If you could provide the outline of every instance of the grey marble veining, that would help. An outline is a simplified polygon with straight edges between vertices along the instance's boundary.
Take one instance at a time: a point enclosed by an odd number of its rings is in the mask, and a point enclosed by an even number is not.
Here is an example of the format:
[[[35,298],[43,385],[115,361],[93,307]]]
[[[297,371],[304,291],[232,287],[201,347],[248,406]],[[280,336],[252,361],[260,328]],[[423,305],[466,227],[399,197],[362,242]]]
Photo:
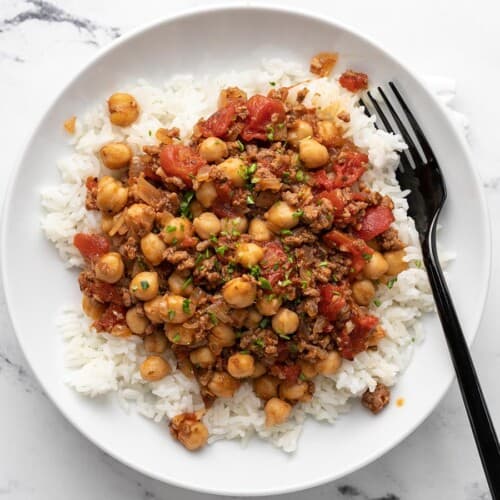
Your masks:
[[[117,462],[86,440],[63,418],[41,389],[21,353],[8,317],[4,297],[0,290],[0,393],[4,402],[0,416],[0,497],[15,500],[86,500],[90,498],[112,500],[162,499],[193,500],[217,497],[189,492],[148,478]],[[489,82],[499,81],[497,22],[499,9],[495,2],[478,0],[471,5],[445,0],[414,2],[384,0],[364,3],[362,16],[356,2],[334,3],[318,0],[309,0],[308,5],[313,11],[334,17],[354,26],[376,39],[422,74],[441,74],[453,76],[458,82],[456,108],[466,113],[470,121],[469,139],[474,160],[482,177],[492,218],[493,256],[500,254],[500,228],[495,218],[500,208],[500,160],[496,152],[500,106],[486,94],[475,75],[481,75]],[[97,49],[139,24],[179,10],[207,2],[192,0],[177,3],[152,0],[85,0],[0,0],[0,88],[2,117],[9,126],[3,129],[0,195],[3,199],[7,175],[13,167],[31,127],[65,80],[94,54]],[[374,463],[336,482],[285,497],[291,500],[418,500],[422,499],[485,500],[490,498],[457,388],[454,384],[434,413],[405,441]],[[494,257],[490,293],[473,354],[494,419],[500,427],[500,396],[498,389],[500,342],[497,326],[497,308],[500,301],[500,261]],[[290,6],[305,7],[299,0],[289,0]],[[442,17],[449,21],[443,37]],[[420,36],[425,24],[425,40]],[[229,5],[240,2],[225,0]]]

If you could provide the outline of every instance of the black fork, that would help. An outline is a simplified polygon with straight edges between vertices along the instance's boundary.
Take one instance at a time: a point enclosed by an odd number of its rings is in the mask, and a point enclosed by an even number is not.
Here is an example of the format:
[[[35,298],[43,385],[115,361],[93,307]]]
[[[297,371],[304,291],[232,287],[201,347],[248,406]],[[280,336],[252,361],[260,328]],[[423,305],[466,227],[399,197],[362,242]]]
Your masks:
[[[436,157],[421,128],[393,82],[388,85],[412,130],[423,154],[421,155],[410,133],[382,88],[377,89],[382,99],[381,104],[374,98],[371,92],[366,92],[369,101],[381,119],[387,131],[395,133],[400,132],[409,149],[401,154],[401,163],[395,174],[403,190],[410,190],[407,200],[409,205],[408,213],[414,219],[422,248],[423,258],[441,322],[446,338],[469,419],[493,499],[500,500],[500,447],[466,342],[447,286],[439,263],[436,246],[436,227],[438,218],[447,196],[445,182]],[[397,127],[397,131],[392,126],[388,116],[390,116]],[[370,114],[365,103],[361,101],[366,113]],[[387,115],[382,108],[388,111]]]

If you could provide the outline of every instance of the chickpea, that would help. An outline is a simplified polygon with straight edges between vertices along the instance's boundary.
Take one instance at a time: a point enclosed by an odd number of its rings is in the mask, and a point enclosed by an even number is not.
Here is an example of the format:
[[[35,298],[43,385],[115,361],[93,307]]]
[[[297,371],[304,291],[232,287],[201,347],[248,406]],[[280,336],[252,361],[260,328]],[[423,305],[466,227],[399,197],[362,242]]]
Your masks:
[[[268,227],[266,222],[258,218],[254,218],[250,223],[248,232],[251,237],[256,241],[263,242],[271,240],[273,236],[271,231]]]
[[[249,377],[253,374],[255,368],[255,364],[254,359],[250,354],[246,354],[236,353],[228,358],[227,366],[227,370],[232,377],[239,379]]]
[[[128,166],[132,157],[132,152],[127,144],[121,143],[113,142],[115,143],[110,143],[102,147],[99,152],[101,160],[105,167],[114,170],[122,169]]]
[[[152,207],[143,203],[135,203],[128,207],[125,213],[125,222],[127,227],[139,235],[142,236],[148,233],[152,230],[155,219],[155,212]]]
[[[301,140],[308,137],[312,137],[313,133],[313,129],[310,123],[303,120],[298,119],[293,122],[292,126],[288,130],[287,140],[290,144],[294,146],[298,144]]]
[[[221,90],[219,97],[218,104],[219,109],[224,107],[231,103],[238,102],[245,102],[247,99],[247,94],[242,90],[237,87],[228,87],[228,88]]]
[[[244,162],[238,158],[230,158],[216,166],[216,169],[222,173],[224,177],[228,179],[234,186],[239,187],[243,187],[245,184],[245,180],[244,176],[245,166]]]
[[[145,257],[152,265],[156,266],[160,264],[163,260],[163,253],[166,248],[165,244],[156,233],[149,233],[141,239],[140,245],[143,253]]]
[[[193,224],[194,229],[197,234],[201,239],[208,240],[212,235],[216,236],[220,233],[221,229],[221,224],[220,220],[214,213],[210,212],[204,212],[198,217],[194,219]]]
[[[132,333],[128,326],[124,324],[117,324],[112,327],[111,334],[112,335],[116,337],[128,337],[132,335]]]
[[[373,280],[378,279],[388,271],[389,265],[381,253],[375,251],[372,255],[370,259],[365,265],[363,271],[364,276],[369,279]]]
[[[153,299],[158,295],[159,289],[158,274],[155,272],[140,272],[131,280],[129,288],[130,293],[138,299],[144,301],[149,301]]]
[[[133,333],[138,335],[142,335],[145,333],[146,329],[150,323],[147,317],[136,307],[133,307],[127,310],[126,317],[126,322],[128,326]]]
[[[296,226],[299,222],[299,218],[295,215],[294,216],[295,211],[289,204],[283,201],[278,201],[265,213],[265,217],[268,222],[272,225],[272,229],[278,231],[282,229],[290,229]]]
[[[128,198],[128,188],[124,187],[120,182],[109,176],[104,176],[99,179],[97,188],[96,205],[103,212],[109,214],[114,214],[122,210],[126,205]]]
[[[194,342],[195,330],[186,328],[181,325],[174,325],[168,324],[165,328],[166,336],[172,344],[181,345],[190,345]]]
[[[94,320],[98,320],[102,315],[105,311],[106,307],[105,305],[84,294],[82,297],[82,309],[85,314],[90,318]]]
[[[164,322],[176,324],[181,324],[187,321],[195,312],[195,307],[189,299],[179,295],[173,294],[169,294],[164,296],[162,301],[159,305],[159,312]]]
[[[168,222],[162,233],[162,239],[168,244],[174,245],[182,241],[186,236],[190,236],[192,233],[192,226],[191,222],[188,218],[182,217],[175,217]]]
[[[314,139],[310,138],[302,140],[299,145],[299,156],[306,168],[311,169],[319,168],[329,162],[329,154],[327,148]]]
[[[226,372],[215,372],[209,382],[207,386],[210,392],[212,392],[216,397],[227,398],[231,398],[239,387],[241,383],[236,379],[232,377]]]
[[[383,255],[388,264],[388,269],[385,273],[390,276],[395,276],[408,268],[408,263],[403,260],[406,254],[405,250],[399,250],[397,251],[393,251],[385,252]]]
[[[196,198],[199,203],[205,208],[209,208],[217,198],[217,192],[215,186],[213,182],[203,182],[200,186],[196,192]]]
[[[281,335],[288,335],[294,333],[298,329],[299,323],[299,316],[293,311],[289,309],[285,308],[280,308],[277,313],[273,316],[272,321],[272,327],[275,332]]]
[[[196,366],[202,368],[208,368],[214,364],[216,360],[216,357],[208,347],[201,347],[197,349],[192,351],[191,352],[189,357],[192,364]]]
[[[171,372],[171,368],[167,361],[159,356],[153,355],[147,357],[140,366],[140,372],[143,379],[149,381],[157,381],[162,379],[166,376]]]
[[[168,279],[168,284],[170,292],[177,295],[181,295],[185,297],[189,297],[193,291],[194,287],[190,281],[189,277],[175,271],[170,276]]]
[[[219,348],[225,347],[229,347],[235,344],[236,338],[235,332],[232,327],[224,324],[217,324],[211,331],[208,338],[210,346],[211,344]]]
[[[262,319],[262,316],[256,308],[252,307],[248,309],[247,315],[244,322],[244,326],[247,328],[252,329],[257,328],[257,327]]]
[[[330,145],[334,142],[337,136],[337,131],[335,125],[330,121],[319,121],[317,124],[318,131],[318,135],[320,140],[323,144]]]
[[[263,375],[253,381],[253,388],[256,395],[260,398],[266,400],[277,397],[278,394],[279,378],[268,375]]]
[[[116,252],[110,252],[100,256],[95,265],[95,274],[98,279],[112,284],[118,282],[122,277],[124,273],[124,264],[121,255]]]
[[[289,382],[285,381],[280,384],[279,389],[279,397],[282,399],[286,399],[292,401],[298,401],[304,398],[308,391],[309,386],[307,382],[303,381],[293,382]]]
[[[112,215],[102,214],[101,223],[101,230],[105,233],[109,233],[109,232],[112,228],[114,224],[114,218]]]
[[[266,417],[266,427],[270,427],[284,423],[289,417],[292,409],[291,405],[284,401],[278,398],[274,397],[268,400],[264,408],[265,413]]]
[[[332,351],[328,353],[326,358],[318,362],[316,366],[320,374],[325,375],[332,375],[338,371],[342,363],[342,359],[340,355],[337,351]]]
[[[186,413],[174,417],[171,422],[171,430],[174,435],[184,447],[190,451],[195,451],[205,446],[208,440],[208,430],[204,424],[194,418],[185,418]]]
[[[222,161],[228,154],[228,148],[225,142],[217,137],[209,137],[200,144],[199,149],[199,154],[209,163],[218,163]]]
[[[265,365],[258,361],[255,364],[254,370],[251,376],[252,379],[258,378],[262,376],[266,373],[267,369]]]
[[[189,208],[190,211],[193,217],[199,217],[203,212],[204,208],[200,202],[196,200],[195,200],[190,203]]]
[[[312,363],[308,362],[304,360],[299,360],[298,364],[300,365],[302,372],[301,371],[302,374],[305,378],[310,380],[314,378],[318,373],[318,369],[316,365]]]
[[[255,300],[257,288],[255,282],[249,277],[244,275],[244,276],[232,279],[224,285],[222,293],[225,301],[234,308],[241,309],[250,306]]]
[[[143,341],[144,345],[144,349],[148,352],[159,354],[163,353],[167,347],[167,340],[164,334],[160,332],[154,332],[154,333],[145,337]]]
[[[282,300],[280,297],[276,297],[271,295],[261,297],[257,302],[256,305],[258,312],[264,316],[272,316],[277,313],[281,306]]]
[[[159,307],[163,299],[164,298],[160,296],[158,296],[153,299],[149,301],[145,302],[143,306],[146,317],[154,324],[159,324],[163,322],[162,318],[159,311]]]
[[[123,127],[129,126],[138,118],[139,112],[139,107],[136,100],[132,95],[125,93],[114,93],[108,100],[108,107],[110,115],[110,120],[112,124]]]
[[[264,254],[264,250],[258,245],[254,243],[240,243],[237,248],[235,257],[237,262],[246,268],[250,268],[255,265],[263,258]]]
[[[231,235],[236,236],[245,233],[248,227],[248,220],[244,217],[236,217],[232,218],[221,218],[221,230]]]
[[[365,306],[369,305],[375,295],[375,287],[372,282],[372,281],[364,279],[353,283],[352,287],[352,291],[353,297],[357,304]]]

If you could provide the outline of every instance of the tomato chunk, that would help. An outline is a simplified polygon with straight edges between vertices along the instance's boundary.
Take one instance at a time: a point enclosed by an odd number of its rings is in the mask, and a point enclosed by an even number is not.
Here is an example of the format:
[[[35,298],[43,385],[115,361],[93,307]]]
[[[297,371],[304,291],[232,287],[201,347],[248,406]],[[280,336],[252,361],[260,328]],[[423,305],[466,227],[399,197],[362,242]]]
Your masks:
[[[115,325],[120,324],[124,324],[125,320],[126,308],[122,306],[114,304],[110,304],[106,310],[100,318],[93,324],[97,331],[103,331],[110,332]]]
[[[367,258],[375,252],[361,239],[354,237],[336,230],[332,230],[324,235],[323,239],[327,245],[336,247],[341,251],[351,254],[352,264],[355,273],[361,271],[366,263]]]
[[[284,123],[285,117],[285,109],[283,103],[279,100],[259,95],[255,95],[248,100],[247,105],[248,115],[245,126],[240,136],[246,141],[250,141],[255,139],[262,140],[267,140],[269,134],[273,134],[273,128],[279,124]]]
[[[355,355],[366,350],[367,342],[371,332],[379,322],[377,317],[370,315],[358,315],[351,318],[355,326],[351,332],[343,331],[341,335],[337,338],[337,341],[341,355],[345,358],[351,360],[353,359]]]
[[[197,173],[200,168],[206,164],[206,162],[203,158],[190,148],[181,144],[170,144],[163,147],[160,153],[160,164],[165,173],[170,176],[174,176],[180,178],[188,187],[192,187],[192,179]]]
[[[387,230],[395,219],[392,210],[388,207],[379,204],[378,206],[370,207],[366,210],[366,214],[361,223],[361,227],[356,233],[358,237],[366,241],[370,240]]]
[[[339,162],[332,167],[336,175],[333,184],[333,186],[338,188],[351,186],[355,182],[362,176],[366,169],[368,161],[368,157],[366,154],[353,151],[342,152],[339,158]]]
[[[328,191],[332,190],[335,186],[335,182],[333,178],[329,177],[327,173],[323,168],[312,174],[314,182],[316,188],[321,189]]]
[[[331,322],[336,321],[339,314],[346,305],[346,301],[343,295],[344,288],[330,284],[325,284],[319,286],[320,296],[320,301],[318,307],[319,312]]]
[[[233,103],[228,105],[220,109],[214,113],[204,122],[200,126],[201,133],[205,137],[209,137],[213,136],[221,138],[225,138],[231,125],[235,122],[236,116],[236,107]]]
[[[351,70],[347,70],[340,76],[339,81],[340,85],[351,92],[355,92],[367,89],[368,87],[368,76],[364,73],[356,72]]]
[[[286,271],[289,269],[290,265],[287,255],[282,246],[279,242],[274,241],[266,244],[264,251],[264,256],[260,263],[263,277],[265,277],[273,287],[280,281],[284,279]]]
[[[109,242],[106,237],[97,234],[77,233],[74,235],[73,242],[74,246],[78,249],[84,258],[92,260],[108,252],[110,248]]]
[[[335,189],[331,191],[323,191],[318,194],[316,198],[322,199],[320,198],[328,199],[331,203],[336,214],[340,214],[345,206],[345,202],[344,198],[340,189]]]

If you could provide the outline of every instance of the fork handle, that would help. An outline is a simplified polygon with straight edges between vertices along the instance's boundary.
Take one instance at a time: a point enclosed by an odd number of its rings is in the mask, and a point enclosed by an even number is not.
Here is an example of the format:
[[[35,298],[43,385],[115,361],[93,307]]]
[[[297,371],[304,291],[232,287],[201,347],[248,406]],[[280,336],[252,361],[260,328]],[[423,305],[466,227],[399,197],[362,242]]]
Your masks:
[[[481,388],[467,344],[464,336],[445,280],[437,256],[435,230],[435,226],[433,223],[430,236],[427,240],[428,244],[423,245],[423,256],[433,294],[455,370],[458,382],[481,459],[483,467],[491,492],[493,500],[500,500],[500,448],[498,440]]]

